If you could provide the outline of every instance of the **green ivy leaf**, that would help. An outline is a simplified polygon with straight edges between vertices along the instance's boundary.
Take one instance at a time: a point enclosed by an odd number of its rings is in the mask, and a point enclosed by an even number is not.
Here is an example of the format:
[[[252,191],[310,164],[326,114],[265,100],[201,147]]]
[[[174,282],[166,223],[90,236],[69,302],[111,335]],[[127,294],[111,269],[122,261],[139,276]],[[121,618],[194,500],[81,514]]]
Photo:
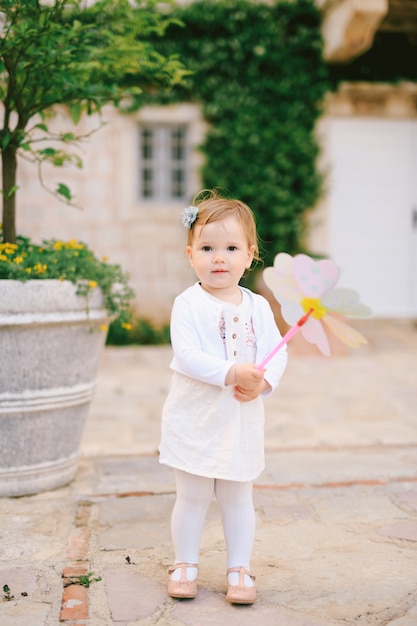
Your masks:
[[[59,151],[53,148],[49,147],[38,151],[39,154],[49,158],[53,158]]]
[[[76,125],[79,123],[82,113],[83,109],[83,106],[81,102],[75,102],[77,103],[73,103],[70,107],[70,115],[73,123]]]
[[[56,193],[60,195],[64,198],[69,202],[71,201],[73,197],[71,192],[67,185],[63,183],[59,183],[56,190]]]

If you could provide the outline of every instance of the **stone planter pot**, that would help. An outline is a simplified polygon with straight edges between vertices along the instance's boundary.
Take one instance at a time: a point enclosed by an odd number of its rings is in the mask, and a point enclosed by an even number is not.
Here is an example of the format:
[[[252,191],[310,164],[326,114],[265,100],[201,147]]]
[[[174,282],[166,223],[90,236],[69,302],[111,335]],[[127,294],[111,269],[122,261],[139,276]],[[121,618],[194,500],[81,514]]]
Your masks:
[[[87,303],[85,298],[75,294],[77,287],[68,281],[50,280],[35,280],[24,283],[11,280],[0,280],[0,496],[20,496],[60,487],[70,482],[75,477],[82,434],[90,402],[93,396],[99,358],[107,336],[99,326],[108,322],[108,315],[104,308],[101,290],[94,290]]]

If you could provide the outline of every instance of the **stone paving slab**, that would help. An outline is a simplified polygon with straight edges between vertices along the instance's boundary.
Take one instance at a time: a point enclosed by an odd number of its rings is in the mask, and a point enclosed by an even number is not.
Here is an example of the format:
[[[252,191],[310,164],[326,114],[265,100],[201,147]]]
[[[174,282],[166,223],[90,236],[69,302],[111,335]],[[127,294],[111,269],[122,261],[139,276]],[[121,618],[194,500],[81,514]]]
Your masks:
[[[411,321],[374,322],[359,329],[368,337],[369,346],[345,356],[325,357],[290,353],[290,364],[279,390],[267,400],[266,447],[267,468],[256,482],[254,495],[257,529],[252,565],[257,577],[258,601],[253,607],[237,607],[226,604],[225,549],[217,502],[211,504],[202,538],[198,597],[190,602],[173,600],[166,596],[167,569],[171,563],[170,514],[175,497],[172,471],[157,462],[160,412],[170,380],[168,347],[106,349],[100,369],[98,385],[83,441],[82,456],[75,481],[65,488],[28,497],[0,498],[0,626],[166,626],[204,626],[226,624],[233,626],[417,626],[417,393],[417,329]],[[63,584],[71,572],[87,572],[90,586]],[[7,583],[14,598],[7,599],[1,589]]]

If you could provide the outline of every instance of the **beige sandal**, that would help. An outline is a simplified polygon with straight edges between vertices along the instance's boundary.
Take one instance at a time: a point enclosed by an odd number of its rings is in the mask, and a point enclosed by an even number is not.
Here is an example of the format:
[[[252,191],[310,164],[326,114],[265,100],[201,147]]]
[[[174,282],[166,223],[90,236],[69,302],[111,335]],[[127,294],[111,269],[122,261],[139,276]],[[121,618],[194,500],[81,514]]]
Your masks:
[[[188,580],[186,577],[186,571],[187,567],[198,568],[198,564],[178,563],[171,567],[168,571],[170,575],[177,569],[182,568],[181,577],[179,581],[173,580],[170,578],[168,582],[168,596],[175,598],[195,598],[197,594],[197,585],[196,580]]]
[[[244,582],[244,574],[248,575],[255,582],[255,576],[251,574],[248,570],[242,567],[234,567],[227,570],[227,575],[232,572],[239,572],[239,581],[238,585],[230,585],[228,582],[228,588],[226,598],[227,602],[238,604],[253,604],[256,599],[256,590],[255,585],[250,587],[246,586]]]

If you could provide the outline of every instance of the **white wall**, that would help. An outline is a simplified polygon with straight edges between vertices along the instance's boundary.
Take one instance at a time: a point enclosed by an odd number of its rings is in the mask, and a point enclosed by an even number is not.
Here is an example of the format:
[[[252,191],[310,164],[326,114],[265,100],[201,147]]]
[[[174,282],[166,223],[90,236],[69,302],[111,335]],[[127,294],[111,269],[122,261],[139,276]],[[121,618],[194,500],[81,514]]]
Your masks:
[[[322,166],[326,174],[326,196],[318,210],[310,216],[311,227],[310,244],[314,251],[328,255],[340,266],[342,273],[340,284],[357,290],[378,317],[408,317],[417,315],[417,218],[412,217],[417,208],[417,139],[416,88],[407,84],[403,87],[352,85],[346,87],[329,102],[328,113],[321,122],[319,132],[323,147]]]

